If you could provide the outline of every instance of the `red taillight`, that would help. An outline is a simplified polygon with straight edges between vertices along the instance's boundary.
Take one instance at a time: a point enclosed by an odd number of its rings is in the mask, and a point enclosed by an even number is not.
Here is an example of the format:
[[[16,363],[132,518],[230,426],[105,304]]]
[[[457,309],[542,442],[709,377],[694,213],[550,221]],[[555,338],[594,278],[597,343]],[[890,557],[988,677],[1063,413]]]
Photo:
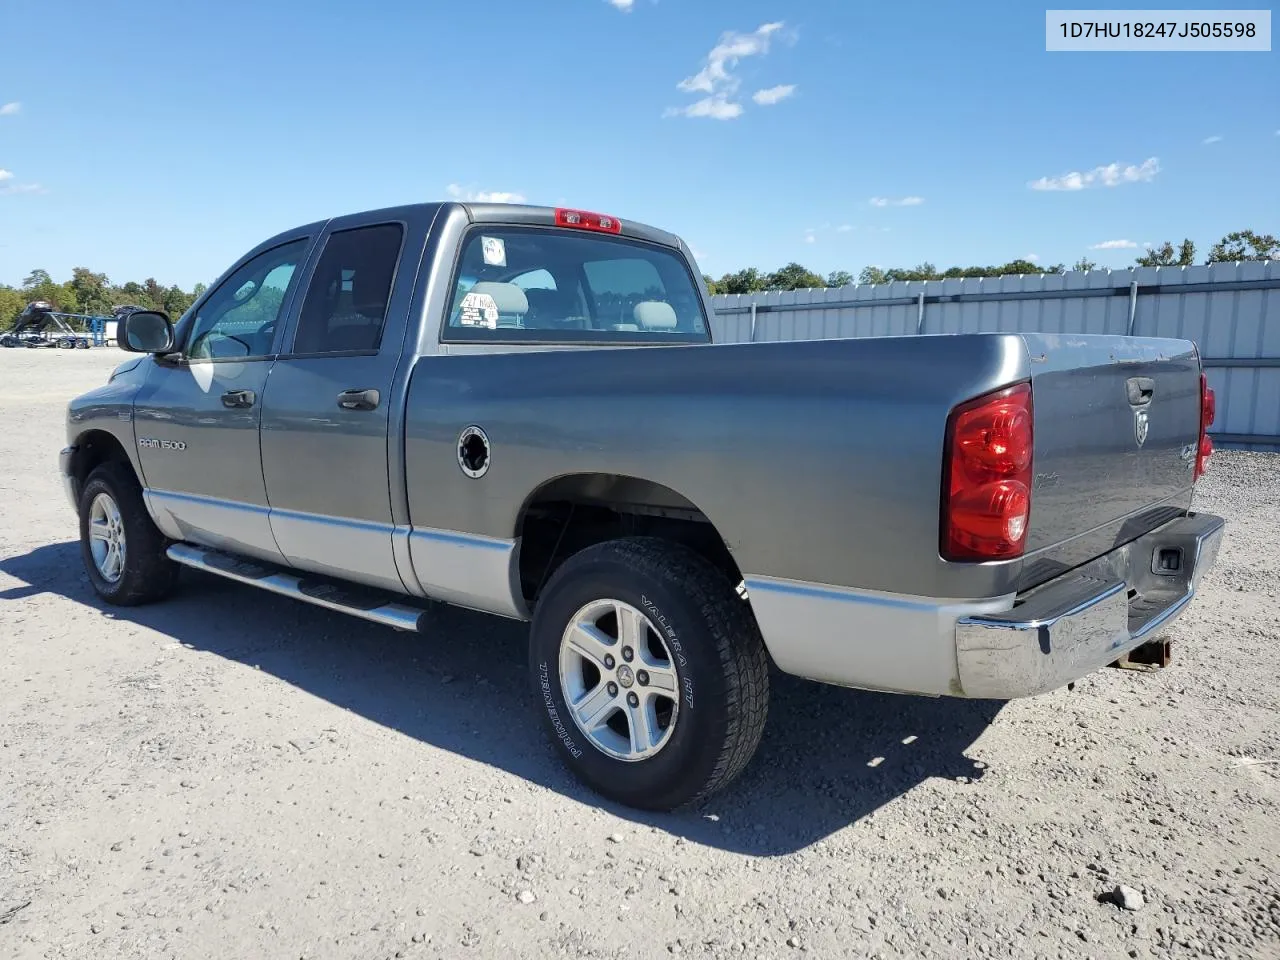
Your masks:
[[[559,226],[617,234],[621,232],[621,223],[619,219],[613,216],[572,209],[556,208],[555,213],[555,223]]]
[[[941,553],[945,560],[963,561],[1009,559],[1023,554],[1030,512],[1033,442],[1031,384],[1022,383],[964,403],[953,410],[948,420],[944,456]]]
[[[1216,417],[1216,399],[1214,391],[1208,386],[1206,375],[1202,372],[1200,376],[1200,426],[1196,461],[1193,480],[1198,480],[1204,473],[1207,467],[1207,463],[1213,451],[1213,442],[1207,431],[1209,426],[1213,425]]]

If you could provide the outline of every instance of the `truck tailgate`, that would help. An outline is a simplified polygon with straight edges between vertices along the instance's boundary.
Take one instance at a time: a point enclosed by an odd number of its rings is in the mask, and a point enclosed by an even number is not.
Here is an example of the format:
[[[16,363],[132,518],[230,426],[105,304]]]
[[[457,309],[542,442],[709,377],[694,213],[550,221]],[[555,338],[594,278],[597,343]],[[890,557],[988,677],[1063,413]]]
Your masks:
[[[1190,508],[1200,421],[1200,364],[1193,345],[1187,341],[1144,338],[1025,334],[1031,360],[1034,428],[1034,477],[1025,562],[1018,588],[1028,589],[1142,535]]]

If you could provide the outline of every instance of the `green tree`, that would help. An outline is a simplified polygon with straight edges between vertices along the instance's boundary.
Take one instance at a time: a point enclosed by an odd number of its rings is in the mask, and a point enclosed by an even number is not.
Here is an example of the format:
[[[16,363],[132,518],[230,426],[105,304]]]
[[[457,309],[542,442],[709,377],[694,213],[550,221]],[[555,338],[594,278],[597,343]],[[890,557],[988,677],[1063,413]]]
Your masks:
[[[1212,247],[1206,262],[1262,261],[1280,259],[1280,240],[1271,234],[1260,235],[1251,230],[1230,232]]]
[[[703,273],[702,278],[703,282],[708,294],[714,296],[719,292],[718,290],[716,281],[710,276]]]
[[[143,288],[149,301],[154,305],[158,307],[163,308],[165,297],[167,292],[165,288],[153,278],[147,278],[143,284]]]
[[[142,285],[130,280],[115,290],[116,295],[113,299],[116,305],[129,304],[140,306],[149,309],[159,309],[162,304],[152,301],[146,290]]]
[[[725,273],[716,283],[717,291],[723,294],[743,294],[766,290],[766,281],[757,268],[751,267],[732,274]]]
[[[1176,250],[1168,240],[1158,247],[1149,248],[1147,253],[1136,258],[1136,263],[1140,266],[1189,266],[1193,264],[1195,259],[1195,243],[1188,238],[1183,241]]]
[[[175,321],[185,313],[195,300],[195,295],[184,292],[180,287],[173,285],[165,291],[163,302],[163,310]]]
[[[1085,257],[1082,257],[1073,264],[1072,270],[1086,272],[1095,269],[1097,265],[1096,262],[1092,261]]]
[[[771,273],[766,280],[767,289],[774,290],[791,290],[807,288],[821,288],[825,285],[822,277],[814,273],[796,262],[792,262]]]
[[[830,288],[838,288],[854,284],[854,276],[847,271],[840,270],[830,272],[826,280],[826,286]]]
[[[42,269],[34,269],[23,281],[22,294],[28,302],[34,300],[43,300],[52,303],[56,309],[61,310],[74,307],[74,294],[67,285],[58,284],[53,281],[48,272]]]
[[[860,273],[857,281],[861,284],[883,284],[889,282],[886,272],[881,268],[877,266],[866,266]]]
[[[99,316],[108,315],[112,305],[108,294],[109,282],[106,273],[95,273],[85,267],[75,267],[69,284],[74,294],[77,312]]]
[[[0,285],[0,331],[4,331],[12,327],[18,315],[24,307],[27,301],[22,292],[8,285]]]

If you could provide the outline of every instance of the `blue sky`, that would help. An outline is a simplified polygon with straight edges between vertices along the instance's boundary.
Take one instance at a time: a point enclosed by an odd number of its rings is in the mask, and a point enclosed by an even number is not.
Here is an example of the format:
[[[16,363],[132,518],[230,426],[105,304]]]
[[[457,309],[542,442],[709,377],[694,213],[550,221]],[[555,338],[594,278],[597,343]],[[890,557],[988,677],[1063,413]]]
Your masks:
[[[1127,266],[1136,250],[1094,245],[1194,239],[1202,251],[1230,229],[1280,230],[1280,53],[1046,53],[1043,4],[777,0],[491,0],[483,4],[387,0],[362,6],[318,0],[225,0],[216,4],[131,1],[128,6],[56,0],[7,0],[5,19],[33,39],[6,44],[0,74],[0,282],[15,283],[37,266],[64,280],[73,266],[87,265],[120,280],[150,277],[187,286],[214,278],[241,253],[278,230],[325,216],[405,202],[505,192],[547,205],[561,202],[653,223],[685,236],[708,274],[798,260],[821,273],[865,266],[999,262],[1032,253],[1047,263],[1089,256],[1103,265]]]

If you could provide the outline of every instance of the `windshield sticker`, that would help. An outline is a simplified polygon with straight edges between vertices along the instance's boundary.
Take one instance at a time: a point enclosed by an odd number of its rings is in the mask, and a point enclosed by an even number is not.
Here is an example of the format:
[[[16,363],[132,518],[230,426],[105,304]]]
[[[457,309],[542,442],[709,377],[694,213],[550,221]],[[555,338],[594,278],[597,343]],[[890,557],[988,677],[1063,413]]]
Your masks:
[[[503,239],[495,237],[482,237],[482,247],[484,264],[502,267],[506,267],[505,244]]]
[[[462,301],[459,324],[464,326],[496,328],[499,312],[496,302],[491,295],[484,293],[467,293]]]

